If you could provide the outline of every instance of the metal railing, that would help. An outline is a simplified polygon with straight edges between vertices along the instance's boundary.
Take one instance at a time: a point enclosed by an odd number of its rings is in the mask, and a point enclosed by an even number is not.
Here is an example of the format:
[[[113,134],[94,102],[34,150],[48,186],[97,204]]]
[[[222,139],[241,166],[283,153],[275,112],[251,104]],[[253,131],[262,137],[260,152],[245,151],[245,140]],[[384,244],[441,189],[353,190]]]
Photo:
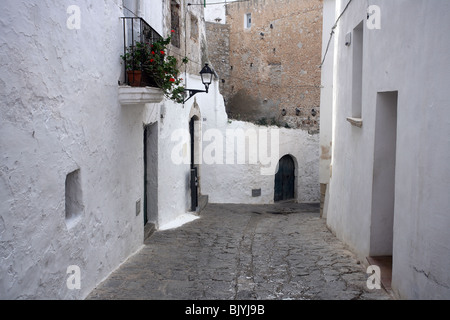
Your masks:
[[[142,43],[151,44],[163,38],[157,31],[156,31],[143,19],[139,17],[122,17],[123,23],[124,52],[124,56],[131,47],[131,54],[134,54],[134,49],[136,46],[136,42],[138,41]],[[141,81],[141,85],[155,86],[155,83],[145,74],[144,70],[140,70],[144,73]],[[129,81],[127,73],[127,65],[128,64],[124,63],[125,75],[125,83],[129,84]]]

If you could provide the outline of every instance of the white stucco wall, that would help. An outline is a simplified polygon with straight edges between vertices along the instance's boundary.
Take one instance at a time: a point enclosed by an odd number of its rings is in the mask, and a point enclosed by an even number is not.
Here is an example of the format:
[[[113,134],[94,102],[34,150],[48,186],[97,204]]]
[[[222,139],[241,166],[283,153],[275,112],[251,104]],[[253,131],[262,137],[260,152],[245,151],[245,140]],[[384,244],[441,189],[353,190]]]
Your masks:
[[[250,124],[228,121],[217,81],[213,83],[208,94],[198,94],[183,106],[169,101],[136,105],[120,105],[118,80],[124,80],[120,56],[123,52],[122,1],[103,2],[91,0],[64,2],[53,0],[32,0],[25,2],[5,0],[0,18],[4,26],[0,39],[2,63],[0,67],[0,240],[0,297],[6,299],[81,299],[131,255],[140,249],[143,243],[144,161],[144,126],[158,122],[157,170],[157,226],[167,226],[185,216],[190,209],[189,163],[178,164],[173,161],[173,150],[180,147],[180,141],[172,139],[174,132],[180,129],[187,132],[194,105],[203,125],[201,130],[214,129],[257,128]],[[273,199],[273,177],[261,176],[259,168],[218,165],[206,166],[200,168],[201,190],[215,202],[270,203]],[[318,201],[318,149],[311,147],[318,144],[318,136],[309,136],[306,132],[282,129],[280,136],[280,157],[288,152],[297,159],[299,176],[297,190],[299,201]],[[65,217],[65,183],[67,174],[79,169],[81,204],[81,214],[69,224]],[[168,34],[167,20],[153,21],[162,7],[162,17],[167,19],[167,6],[160,0],[152,13],[147,1],[139,4],[139,11],[154,28]],[[81,267],[81,289],[69,290],[67,268],[72,265]],[[67,28],[67,19],[73,14],[66,11],[70,4],[80,7],[80,29]],[[199,76],[184,75],[189,88],[203,89]],[[198,63],[206,54],[200,50],[191,50],[192,63]],[[262,188],[263,197],[251,198],[252,188]],[[189,157],[189,143],[187,139],[181,145],[182,154]],[[204,39],[204,20],[199,19],[199,36]],[[236,182],[238,187],[230,194],[228,187]],[[136,201],[141,202],[140,213],[136,212]]]
[[[335,14],[335,0],[325,0],[323,4],[323,25],[322,56],[323,64],[321,68],[321,73],[322,77],[321,82],[322,86],[320,108],[321,112],[320,125],[320,174],[319,179],[321,184],[328,184],[330,177],[330,169],[332,146],[332,117],[333,95],[334,42],[334,38],[330,34],[336,19]]]
[[[206,4],[207,4],[205,8],[205,20],[208,22],[217,22],[223,24],[227,23],[226,22],[226,5],[219,2],[225,2],[225,1],[206,0]],[[232,2],[235,0],[229,0],[227,2]],[[220,19],[220,21],[216,21],[216,19]],[[216,4],[219,3],[221,4]]]
[[[319,181],[321,185],[321,192],[324,192],[322,202],[322,209],[321,214],[324,219],[327,215],[329,194],[329,190],[328,186],[331,174],[332,144],[332,124],[333,96],[334,62],[334,38],[331,34],[336,18],[336,0],[325,0],[323,3],[322,56],[321,77],[321,89],[320,108],[321,112],[320,125],[320,147],[319,170]],[[325,186],[325,191],[322,190]]]
[[[142,216],[135,215],[135,201],[141,197],[142,168],[140,160],[142,146],[128,141],[142,141],[142,124],[139,113],[120,107],[117,97],[118,82],[122,71],[119,54],[122,50],[121,10],[115,2],[107,4],[97,1],[84,1],[80,3],[81,15],[81,30],[69,30],[66,26],[68,3],[59,1],[22,1],[3,1],[0,19],[4,26],[1,36],[1,120],[0,131],[1,161],[0,198],[1,230],[0,298],[64,299],[82,298],[104,277],[121,262],[140,247],[143,235]],[[72,229],[68,230],[65,221],[65,175],[80,168],[84,210],[79,221]],[[66,269],[71,265],[78,265],[81,269],[81,290],[68,290]],[[108,37],[97,36],[108,33]]]
[[[237,159],[234,164],[226,164],[226,155],[222,164],[203,166],[203,182],[202,189],[204,193],[209,195],[209,201],[213,203],[241,203],[266,204],[274,202],[274,190],[275,178],[274,174],[268,175],[262,173],[260,169],[268,167],[260,164],[237,164]],[[317,146],[318,135],[310,136],[307,132],[274,127],[269,127],[268,130],[279,130],[279,139],[274,143],[279,150],[279,157],[270,162],[275,167],[281,157],[288,154],[292,156],[296,165],[296,176],[295,180],[296,200],[300,202],[318,202],[320,198],[318,180],[318,151]],[[270,142],[273,132],[266,135],[264,127],[262,134],[258,131],[263,128],[252,124],[238,121],[232,121],[221,132],[240,130],[258,133],[258,141],[262,136],[267,136]],[[252,197],[252,189],[261,189],[261,197]],[[213,142],[204,142],[204,150]],[[205,181],[205,175],[215,178]],[[227,141],[224,137],[224,146]]]
[[[118,81],[124,79],[120,56],[123,52],[122,1],[103,2],[91,0],[76,1],[32,0],[25,2],[7,0],[2,3],[0,21],[4,27],[0,39],[1,72],[0,79],[0,259],[0,299],[82,299],[118,266],[142,246],[144,230],[143,215],[144,187],[144,154],[143,149],[144,125],[159,122],[158,165],[158,225],[166,225],[183,215],[190,209],[189,166],[175,166],[170,160],[170,153],[174,144],[170,140],[173,129],[181,127],[188,128],[190,107],[166,101],[135,106],[122,106],[118,98]],[[65,220],[65,177],[75,170],[79,170],[83,209],[81,215],[68,227]],[[66,284],[68,277],[67,268],[72,265],[80,266],[81,286],[79,290],[69,290]],[[68,5],[77,5],[80,9],[80,29],[69,30],[66,23],[72,13],[67,13]],[[159,29],[163,26],[163,36],[169,33],[164,21],[149,21],[154,28]],[[151,11],[146,5],[140,8],[145,16]],[[216,96],[212,96],[203,98],[212,105]],[[150,14],[146,19],[159,17],[159,11]],[[136,203],[141,200],[140,214],[136,214]],[[204,34],[204,25],[200,23],[200,34]],[[155,7],[164,8],[160,0]]]
[[[142,16],[147,22],[151,24],[152,28],[160,34],[164,35],[165,30],[164,25],[164,16],[163,5],[162,1],[144,1],[140,1],[141,8],[141,12],[140,16]]]
[[[395,179],[395,201],[393,235],[393,266],[392,287],[398,297],[412,299],[425,299],[450,298],[450,277],[447,270],[450,260],[450,217],[448,209],[450,204],[447,192],[450,188],[450,144],[449,109],[450,95],[447,89],[450,79],[450,43],[448,39],[450,3],[444,0],[426,1],[389,1],[380,0],[376,1],[353,1],[340,21],[335,38],[335,58],[333,121],[333,153],[327,223],[336,234],[358,253],[363,261],[370,254],[371,218],[373,193],[374,156],[377,92],[398,91],[397,137]],[[364,52],[362,94],[362,128],[353,126],[345,119],[351,115],[352,87],[352,46],[345,47],[345,35],[367,18],[368,5],[378,5],[381,10],[381,29],[373,31],[364,26]],[[341,13],[348,1],[338,1],[337,13]]]

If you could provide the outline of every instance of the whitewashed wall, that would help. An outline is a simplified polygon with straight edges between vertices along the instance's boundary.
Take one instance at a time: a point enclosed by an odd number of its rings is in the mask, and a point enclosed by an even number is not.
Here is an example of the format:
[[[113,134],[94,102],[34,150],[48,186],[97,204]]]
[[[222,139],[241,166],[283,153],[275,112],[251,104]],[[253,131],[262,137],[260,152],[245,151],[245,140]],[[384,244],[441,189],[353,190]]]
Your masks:
[[[164,36],[164,32],[167,32],[168,30],[164,28],[164,14],[163,5],[162,1],[158,0],[157,1],[153,0],[150,1],[146,0],[140,0],[141,12],[140,16],[142,16],[147,22],[151,22],[152,28],[160,34]]]
[[[120,56],[123,52],[122,1],[101,2],[94,0],[73,1],[35,0],[24,2],[5,0],[2,4],[0,19],[3,26],[0,41],[2,63],[0,67],[0,201],[0,299],[82,299],[118,266],[142,246],[144,229],[143,219],[144,173],[143,149],[144,125],[159,121],[159,165],[158,193],[159,199],[158,224],[166,224],[187,212],[190,207],[189,188],[189,166],[174,166],[169,159],[173,144],[169,139],[173,130],[179,127],[188,128],[190,108],[167,101],[139,106],[121,106],[118,97],[118,81],[124,79]],[[82,214],[68,226],[65,217],[65,182],[67,174],[80,169]],[[165,35],[170,32],[162,19],[167,13],[158,11],[164,7],[160,1],[150,9],[147,2],[139,10],[149,19],[160,18],[153,26]],[[72,265],[80,266],[81,273],[81,290],[69,290],[66,284],[68,277],[67,268]],[[67,13],[69,5],[79,5],[81,21],[80,29],[68,29],[66,22],[73,12]],[[141,200],[140,214],[136,215],[136,203]],[[204,25],[200,23],[200,33],[204,35]]]
[[[320,123],[320,149],[319,172],[319,182],[327,187],[330,179],[331,171],[330,165],[332,156],[332,124],[333,92],[334,53],[334,37],[330,37],[331,30],[336,20],[336,5],[335,0],[325,0],[323,4],[322,57],[323,64],[321,68],[321,85],[322,83],[320,108],[321,112]],[[322,217],[326,217],[329,192],[328,187],[324,199],[324,209],[322,213]]]
[[[377,92],[398,91],[397,142],[395,184],[395,207],[393,233],[393,267],[392,286],[396,295],[406,299],[450,298],[450,278],[448,271],[450,260],[450,223],[448,190],[450,190],[450,108],[450,95],[448,89],[450,81],[450,42],[446,31],[450,29],[450,3],[444,0],[422,1],[389,1],[379,0],[375,1],[353,1],[340,21],[335,37],[335,59],[333,121],[333,153],[327,223],[336,234],[358,253],[363,262],[370,252],[372,197]],[[373,31],[364,26],[364,53],[362,95],[362,128],[355,127],[345,120],[351,115],[352,71],[352,47],[345,47],[345,35],[367,18],[368,5],[378,5],[381,10],[381,29]],[[348,1],[337,1],[337,14],[342,12]]]
[[[74,2],[45,0],[21,2],[3,1],[0,19],[4,27],[1,36],[1,123],[0,128],[1,166],[0,192],[1,236],[0,298],[42,299],[51,298],[74,299],[83,297],[112,270],[140,247],[143,238],[142,217],[135,214],[135,201],[141,198],[142,188],[142,121],[139,113],[120,107],[117,97],[118,84],[122,71],[120,55],[123,49],[121,24],[119,18],[122,14],[117,2],[82,1],[78,3],[81,10],[81,29],[67,29],[66,22],[69,17],[65,9]],[[65,175],[80,168],[84,210],[77,224],[68,230],[65,221]],[[68,290],[66,283],[68,277],[66,273],[68,265],[78,265],[81,269],[81,290]]]
[[[232,164],[226,164],[226,156],[224,156],[223,164],[211,165],[203,165],[202,174],[202,193],[209,195],[209,201],[213,203],[238,203],[265,204],[274,203],[274,188],[275,176],[262,173],[261,169],[269,167],[261,164],[237,164],[237,160]],[[296,163],[296,178],[295,182],[296,200],[300,202],[319,202],[318,167],[317,161],[318,157],[317,141],[318,136],[311,136],[306,132],[299,130],[280,129],[276,127],[269,127],[268,130],[279,130],[279,139],[276,143],[276,148],[280,150],[279,157],[272,160],[272,164],[275,168],[279,159],[285,155],[291,155]],[[258,140],[262,135],[266,136],[265,129],[262,134],[258,131],[262,128],[246,122],[233,121],[223,129],[224,137],[224,150],[231,145],[226,145],[226,136],[227,130],[242,130],[246,132],[250,131],[258,133]],[[252,197],[252,189],[261,189],[261,196]],[[215,142],[204,142],[204,150],[205,150]],[[267,134],[269,142],[273,131]]]
[[[225,2],[225,1],[206,0],[206,4],[207,3],[205,10],[205,20],[209,22],[217,22],[216,19],[220,19],[221,20],[217,23],[225,24],[226,22],[226,5],[220,2]],[[233,2],[235,0],[230,0],[226,2]],[[221,4],[216,4],[219,3]]]
[[[120,56],[123,52],[122,24],[119,18],[124,15],[121,1],[102,2],[91,0],[76,1],[32,0],[25,2],[5,0],[0,15],[3,30],[0,36],[0,99],[0,258],[0,299],[81,299],[131,255],[141,248],[143,241],[144,154],[143,149],[144,125],[158,122],[158,222],[159,226],[168,224],[190,210],[189,164],[176,165],[172,160],[172,152],[180,143],[171,137],[177,129],[188,130],[194,104],[198,107],[203,129],[252,128],[251,125],[236,122],[228,123],[222,98],[216,81],[208,94],[199,94],[183,106],[167,101],[138,106],[121,106],[118,97],[118,81],[124,79]],[[253,187],[263,187],[263,201],[271,202],[273,177],[267,180],[247,170],[238,185],[245,195],[224,193],[235,178],[227,174],[242,174],[242,169],[221,166],[201,167],[201,191],[216,202],[253,202],[248,195]],[[286,130],[285,136],[298,148],[283,147],[288,142],[280,142],[282,152],[292,153],[304,169],[312,172],[298,187],[299,199],[305,202],[319,197],[315,189],[317,169],[312,165],[319,152],[307,152],[310,142],[318,143],[318,137]],[[82,213],[68,225],[65,216],[65,176],[79,169]],[[80,266],[81,286],[79,290],[69,290],[67,268],[72,265]],[[68,29],[67,20],[73,14],[66,11],[70,5],[80,6],[81,29]],[[158,12],[152,12],[145,1],[139,9],[146,19],[154,19],[162,7],[162,17],[166,17],[168,7],[158,2]],[[186,75],[189,88],[203,88],[199,77]],[[168,34],[167,18],[151,26]],[[199,19],[200,35],[205,35],[203,20]],[[192,53],[196,58],[205,56],[200,49]],[[136,213],[136,201],[141,201],[140,214]],[[213,173],[220,171],[219,180]],[[188,142],[184,151],[189,154]],[[305,141],[298,144],[297,137]]]

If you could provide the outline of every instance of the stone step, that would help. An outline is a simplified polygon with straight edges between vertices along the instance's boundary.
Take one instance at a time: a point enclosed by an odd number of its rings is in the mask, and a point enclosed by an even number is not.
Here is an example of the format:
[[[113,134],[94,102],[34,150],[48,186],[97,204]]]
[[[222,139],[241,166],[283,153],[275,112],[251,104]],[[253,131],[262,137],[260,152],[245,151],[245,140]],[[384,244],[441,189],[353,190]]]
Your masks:
[[[156,228],[154,223],[151,223],[149,222],[145,225],[144,230],[144,242],[149,238],[150,238],[153,233],[155,232]]]
[[[200,213],[207,205],[209,200],[209,196],[207,195],[200,195],[198,201],[198,213]]]

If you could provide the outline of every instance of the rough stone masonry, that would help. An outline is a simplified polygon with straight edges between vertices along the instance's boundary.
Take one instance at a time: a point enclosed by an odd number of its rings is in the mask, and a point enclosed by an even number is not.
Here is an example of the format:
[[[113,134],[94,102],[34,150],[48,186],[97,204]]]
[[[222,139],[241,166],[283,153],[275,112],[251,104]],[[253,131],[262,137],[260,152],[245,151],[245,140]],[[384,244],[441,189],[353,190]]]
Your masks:
[[[319,0],[254,0],[246,2],[233,2],[226,5],[226,24],[207,22],[207,35],[210,59],[220,76],[221,86],[220,90],[224,97],[227,112],[230,118],[253,122],[263,125],[277,125],[292,128],[300,128],[314,134],[318,132],[320,119],[320,85],[321,71],[319,66],[321,61],[322,15],[323,3]],[[251,17],[251,25],[247,26],[244,22],[246,16]]]

